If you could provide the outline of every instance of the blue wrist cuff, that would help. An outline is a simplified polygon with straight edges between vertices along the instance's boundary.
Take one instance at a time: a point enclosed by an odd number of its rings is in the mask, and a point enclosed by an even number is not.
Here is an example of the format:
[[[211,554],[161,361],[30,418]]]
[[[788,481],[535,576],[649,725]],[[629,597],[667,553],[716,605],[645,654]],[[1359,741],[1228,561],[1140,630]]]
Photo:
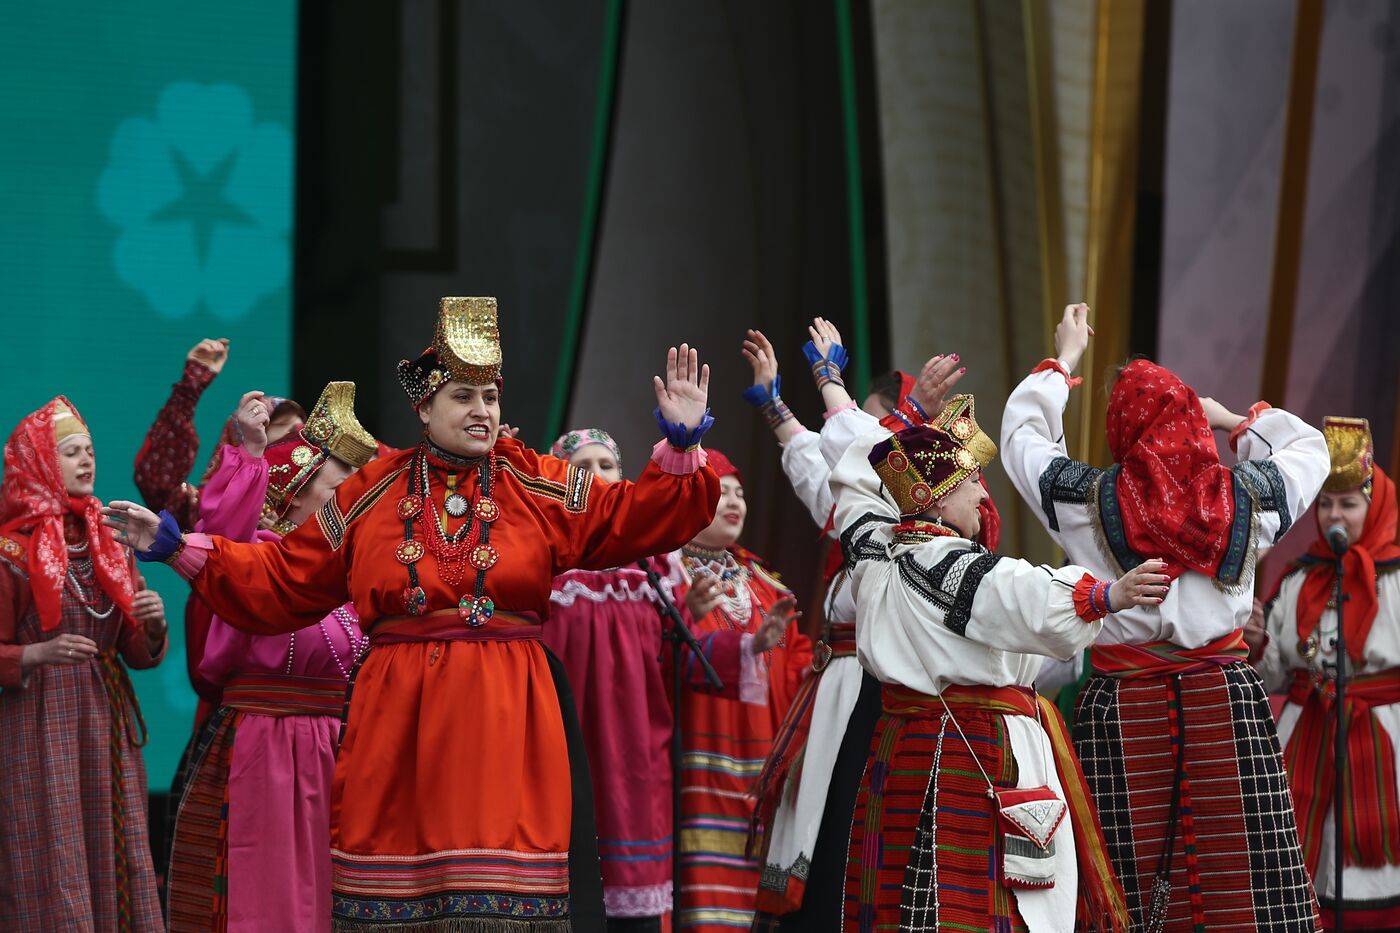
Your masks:
[[[778,374],[770,385],[756,384],[751,385],[743,391],[742,396],[744,400],[755,407],[762,407],[765,403],[777,399],[780,395],[780,384],[781,378]]]
[[[832,344],[825,357],[820,353],[813,342],[809,340],[802,348],[802,352],[809,363],[814,365],[824,362],[839,370],[844,370],[849,360],[849,354],[842,344]]]
[[[178,553],[184,542],[183,535],[175,518],[167,511],[161,511],[160,516],[160,523],[155,540],[149,550],[135,552],[137,559],[144,562],[165,562]]]
[[[654,412],[657,423],[666,439],[671,446],[681,450],[686,450],[699,444],[706,431],[715,423],[708,407],[697,426],[690,428],[685,423],[677,424],[667,421],[658,406]]]

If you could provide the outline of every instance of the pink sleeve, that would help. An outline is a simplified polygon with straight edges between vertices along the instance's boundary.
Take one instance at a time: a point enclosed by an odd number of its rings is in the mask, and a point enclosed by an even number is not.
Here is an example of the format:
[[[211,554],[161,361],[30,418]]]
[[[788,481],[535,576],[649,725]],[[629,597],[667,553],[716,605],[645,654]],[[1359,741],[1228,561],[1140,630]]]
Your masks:
[[[219,467],[202,488],[199,501],[200,516],[195,530],[207,534],[217,534],[235,541],[252,541],[261,515],[268,482],[268,463],[261,457],[253,458],[241,447],[225,446]]]
[[[203,655],[198,664],[197,675],[201,680],[222,687],[232,675],[241,671],[258,671],[277,670],[286,657],[289,635],[257,635],[237,629],[215,614],[210,619],[205,640]],[[259,531],[250,537],[255,541],[274,541],[278,538],[273,532]]]

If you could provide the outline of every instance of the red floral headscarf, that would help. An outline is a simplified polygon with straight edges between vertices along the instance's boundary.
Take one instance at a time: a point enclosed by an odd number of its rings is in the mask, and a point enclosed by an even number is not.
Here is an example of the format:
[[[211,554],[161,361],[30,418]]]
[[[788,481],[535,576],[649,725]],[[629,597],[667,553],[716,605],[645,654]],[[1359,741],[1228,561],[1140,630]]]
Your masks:
[[[64,535],[64,517],[72,513],[83,523],[97,580],[120,609],[130,625],[136,624],[133,612],[133,584],[128,553],[101,525],[101,503],[94,496],[69,496],[63,481],[54,430],[55,410],[61,402],[80,420],[76,407],[61,395],[18,423],[5,446],[3,480],[0,484],[0,534],[21,533],[29,535],[29,569],[30,585],[43,630],[52,630],[60,624],[62,598],[69,558]]]
[[[722,479],[727,476],[733,476],[743,486],[743,477],[730,459],[717,449],[707,447],[708,464],[718,478]]]
[[[1174,579],[1189,569],[1214,578],[1226,552],[1234,513],[1233,476],[1219,461],[1213,435],[1196,393],[1170,371],[1147,360],[1135,360],[1124,369],[1112,391],[1107,416],[1107,437],[1114,459],[1121,467],[1117,483],[1119,510],[1128,547],[1145,558],[1159,557],[1168,563],[1163,573]]]
[[[1376,563],[1392,561],[1400,557],[1400,544],[1397,540],[1397,525],[1400,521],[1395,484],[1378,465],[1373,468],[1372,495],[1359,541],[1352,542],[1343,560],[1343,589],[1348,606],[1344,617],[1346,650],[1358,663],[1363,660],[1368,636],[1378,612]],[[1335,591],[1335,558],[1327,542],[1319,515],[1317,538],[1306,553],[1320,562],[1309,570],[1300,592],[1297,611],[1298,639],[1303,640],[1312,634]]]

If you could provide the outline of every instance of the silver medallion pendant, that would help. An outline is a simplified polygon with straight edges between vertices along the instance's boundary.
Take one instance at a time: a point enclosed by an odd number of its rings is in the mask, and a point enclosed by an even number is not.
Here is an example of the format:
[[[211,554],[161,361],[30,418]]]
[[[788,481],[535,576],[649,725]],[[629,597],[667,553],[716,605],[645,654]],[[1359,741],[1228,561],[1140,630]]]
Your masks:
[[[459,493],[453,493],[446,498],[444,506],[447,513],[454,518],[459,518],[465,516],[469,510],[469,504],[467,499]]]

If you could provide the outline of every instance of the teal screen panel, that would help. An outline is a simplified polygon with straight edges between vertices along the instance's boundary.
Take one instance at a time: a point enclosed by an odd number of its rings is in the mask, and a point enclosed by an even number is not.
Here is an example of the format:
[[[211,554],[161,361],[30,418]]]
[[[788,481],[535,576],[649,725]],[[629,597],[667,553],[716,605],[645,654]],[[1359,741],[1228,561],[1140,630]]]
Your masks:
[[[186,352],[202,337],[230,337],[230,360],[199,405],[200,473],[239,394],[251,388],[287,395],[290,369],[296,6],[283,0],[212,2],[48,0],[7,6],[0,42],[0,375],[0,429],[7,435],[18,420],[61,392],[72,399],[93,430],[100,499],[136,498],[131,469],[146,432],[182,370]],[[166,790],[190,732],[196,699],[187,681],[183,639],[184,584],[164,566],[146,567],[148,583],[163,595],[171,628],[171,649],[160,667],[132,675],[151,735],[145,755],[152,790]]]

